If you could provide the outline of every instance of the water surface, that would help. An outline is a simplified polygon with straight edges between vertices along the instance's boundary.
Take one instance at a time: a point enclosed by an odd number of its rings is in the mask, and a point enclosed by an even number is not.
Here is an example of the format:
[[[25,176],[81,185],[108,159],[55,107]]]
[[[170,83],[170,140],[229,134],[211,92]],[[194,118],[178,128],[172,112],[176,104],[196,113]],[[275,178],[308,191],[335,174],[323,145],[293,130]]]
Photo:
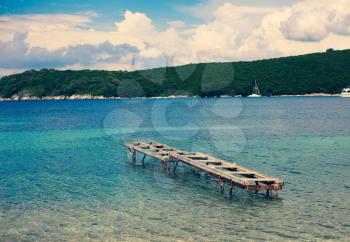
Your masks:
[[[169,241],[179,240],[190,241],[280,240],[347,240],[350,236],[350,151],[350,100],[334,97],[283,97],[251,99],[244,98],[133,100],[45,101],[0,102],[0,236],[1,240],[106,240],[111,239],[135,241],[142,240]],[[285,180],[285,186],[278,198],[266,199],[262,193],[257,194],[236,189],[231,197],[221,194],[216,181],[206,176],[195,176],[189,168],[180,165],[177,175],[165,173],[157,160],[147,159],[145,168],[133,166],[121,143],[140,139],[163,142],[181,149],[202,151],[252,168]]]

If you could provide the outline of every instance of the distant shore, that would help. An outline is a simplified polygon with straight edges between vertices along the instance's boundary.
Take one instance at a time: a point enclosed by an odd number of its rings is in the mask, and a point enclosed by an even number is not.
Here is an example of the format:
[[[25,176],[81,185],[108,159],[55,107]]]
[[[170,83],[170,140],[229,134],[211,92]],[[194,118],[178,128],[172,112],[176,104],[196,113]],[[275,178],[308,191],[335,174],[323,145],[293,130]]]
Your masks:
[[[108,100],[129,99],[154,99],[173,98],[190,98],[190,96],[182,96],[180,95],[176,96],[174,95],[161,97],[163,96],[157,97],[135,97],[131,98],[127,97],[106,97],[102,96],[84,95],[74,95],[70,96],[44,96],[46,97],[27,96],[21,97],[17,96],[13,96],[10,98],[1,98],[0,96],[0,101],[29,101],[50,100]]]
[[[313,93],[311,94],[295,95],[278,95],[278,97],[284,97],[282,96],[291,97],[295,97],[293,96],[300,97],[298,96],[303,97],[307,96],[312,97],[336,97],[341,95],[339,94],[335,94],[319,93]]]
[[[160,99],[183,98],[200,98],[199,96],[195,96],[175,95],[168,96],[146,97],[131,97],[133,98],[125,97],[106,97],[102,96],[82,95],[74,95],[70,96],[49,96],[38,98],[40,97],[30,96],[21,97],[17,96],[13,96],[10,98],[1,98],[0,96],[0,101],[29,101],[52,100],[108,100],[129,99]],[[333,97],[340,96],[340,94],[315,93],[311,94],[297,95],[283,95],[269,96],[272,97]],[[212,98],[223,98],[238,97],[242,97],[241,95],[233,96],[222,95],[222,96],[209,97]],[[208,97],[204,97],[202,98],[206,98]]]

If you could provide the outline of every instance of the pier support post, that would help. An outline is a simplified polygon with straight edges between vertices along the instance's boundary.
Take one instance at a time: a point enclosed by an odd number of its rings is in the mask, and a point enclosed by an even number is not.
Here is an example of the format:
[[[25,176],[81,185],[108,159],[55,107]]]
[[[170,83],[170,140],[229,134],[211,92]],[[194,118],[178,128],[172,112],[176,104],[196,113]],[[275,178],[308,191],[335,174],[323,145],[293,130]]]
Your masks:
[[[177,172],[176,171],[177,166],[179,162],[180,161],[176,160],[175,165],[173,169],[173,173]]]
[[[224,193],[224,181],[220,176],[219,181],[219,183],[221,191],[221,193]]]
[[[269,197],[270,193],[270,190],[266,190],[266,197]]]
[[[255,181],[255,185],[259,185],[259,182]],[[258,190],[255,190],[255,194],[259,193],[258,192]]]
[[[134,148],[132,151],[132,157],[133,163],[135,166],[136,162],[136,151]]]
[[[230,197],[232,197],[233,189],[233,185],[231,182],[229,193]]]
[[[145,153],[141,161],[142,166],[145,167],[144,161],[146,157],[146,155]]]
[[[169,162],[167,160],[163,160],[165,161],[162,161],[163,168],[167,170],[169,170]]]

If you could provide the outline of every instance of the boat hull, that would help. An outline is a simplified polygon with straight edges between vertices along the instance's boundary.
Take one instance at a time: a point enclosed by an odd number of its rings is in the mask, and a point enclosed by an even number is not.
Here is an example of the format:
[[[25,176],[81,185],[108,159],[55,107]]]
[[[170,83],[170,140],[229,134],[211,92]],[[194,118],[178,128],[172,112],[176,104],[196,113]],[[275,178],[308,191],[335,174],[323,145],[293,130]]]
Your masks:
[[[350,97],[350,87],[346,87],[348,88],[344,88],[341,93],[341,97]]]
[[[248,96],[249,97],[256,97],[254,98],[259,97],[260,97],[262,96],[257,94],[253,94]]]

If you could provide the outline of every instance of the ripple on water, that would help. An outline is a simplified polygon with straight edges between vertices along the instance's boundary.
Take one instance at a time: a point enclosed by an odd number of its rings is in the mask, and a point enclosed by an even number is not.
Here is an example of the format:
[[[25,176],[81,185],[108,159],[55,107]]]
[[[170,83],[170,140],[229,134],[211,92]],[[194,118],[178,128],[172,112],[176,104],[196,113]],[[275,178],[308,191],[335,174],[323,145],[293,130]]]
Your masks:
[[[195,136],[180,142],[169,138],[168,134],[174,134],[179,138],[195,128],[178,126],[181,122],[181,115],[171,115],[171,127],[160,127],[160,132],[154,131],[149,113],[152,104],[149,100],[133,102],[131,109],[144,121],[140,129],[131,127],[126,130],[106,130],[103,126],[107,113],[129,104],[115,101],[60,102],[61,108],[52,113],[53,102],[23,107],[26,103],[15,103],[22,112],[14,114],[12,108],[0,104],[4,115],[0,124],[0,237],[9,240],[77,240],[174,241],[174,237],[181,241],[288,240],[343,240],[350,237],[349,187],[346,183],[349,172],[350,123],[350,112],[342,112],[349,109],[350,104],[336,99],[292,99],[275,98],[258,101],[246,100],[241,114],[235,119],[218,118],[211,112],[186,112],[186,119],[194,125],[202,125]],[[244,130],[244,149],[231,151],[230,146],[236,142],[228,142],[225,154],[230,159],[271,175],[281,177],[286,183],[278,199],[266,199],[263,194],[235,189],[232,197],[220,193],[216,181],[206,176],[194,176],[190,169],[179,167],[177,175],[167,174],[154,159],[146,159],[146,168],[132,166],[122,144],[125,137],[155,139],[183,149],[201,149],[216,156],[221,156],[220,150],[209,145],[212,141],[208,127],[233,138],[238,128]],[[224,113],[231,108],[230,99],[226,99],[214,108],[222,108],[219,113]],[[21,117],[22,125],[3,126],[7,122],[11,122]],[[307,114],[320,121],[307,125],[302,125],[310,121]],[[209,107],[214,100],[203,99],[203,105]],[[46,120],[39,124],[28,124],[38,120]],[[333,113],[338,111],[342,114],[335,119]],[[36,111],[36,105],[40,105],[40,112]],[[185,103],[193,99],[184,99]],[[33,119],[33,112],[38,116]]]

